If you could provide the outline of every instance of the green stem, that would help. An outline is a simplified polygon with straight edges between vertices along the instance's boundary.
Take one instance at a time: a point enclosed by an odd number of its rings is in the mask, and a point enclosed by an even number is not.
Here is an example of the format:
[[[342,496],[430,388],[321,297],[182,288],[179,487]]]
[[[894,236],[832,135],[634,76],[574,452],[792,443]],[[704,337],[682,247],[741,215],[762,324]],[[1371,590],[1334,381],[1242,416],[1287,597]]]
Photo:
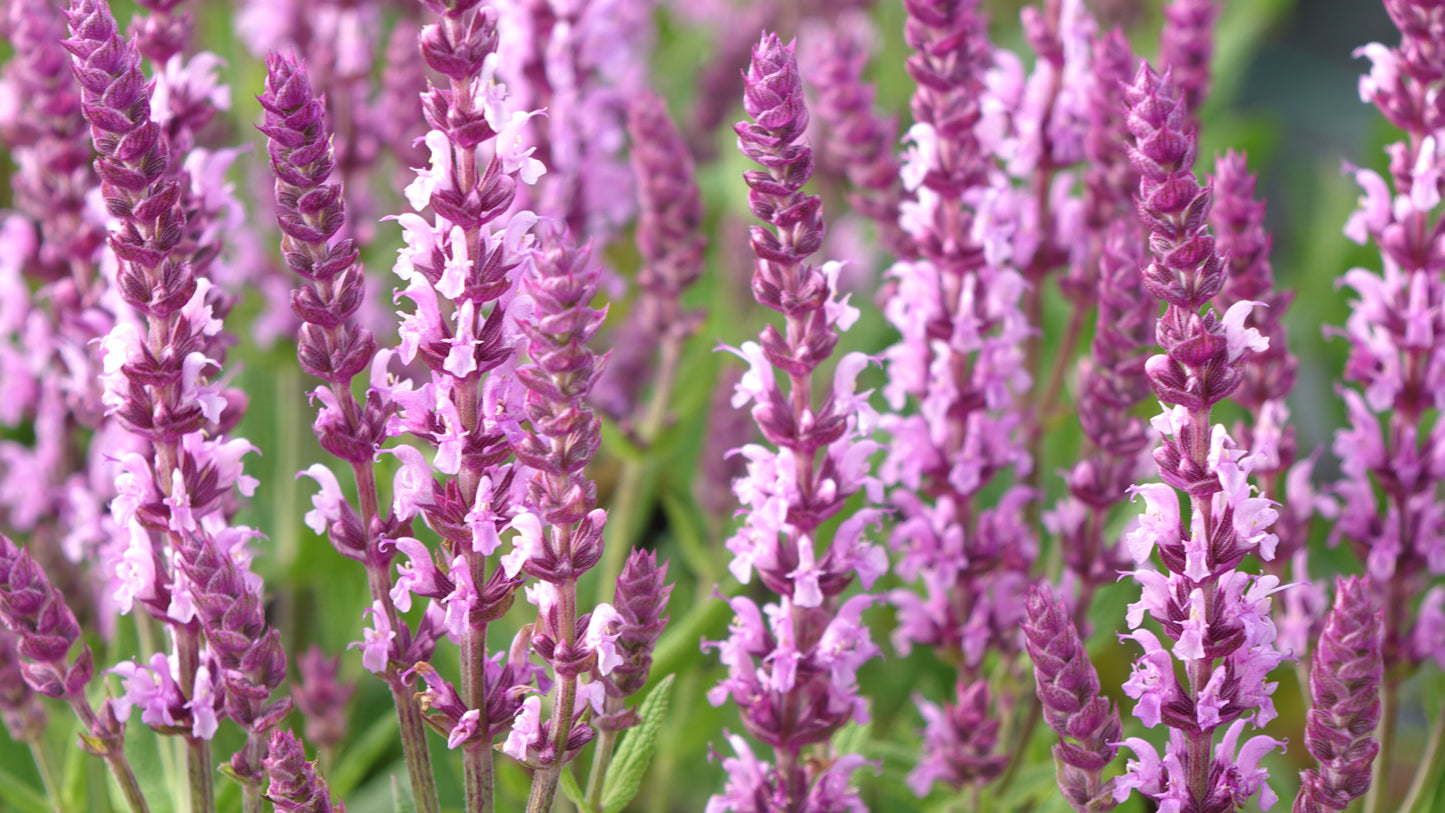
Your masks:
[[[1400,805],[1401,813],[1424,813],[1424,798],[1428,785],[1437,782],[1445,768],[1445,749],[1441,746],[1445,738],[1445,708],[1442,708],[1440,717],[1435,723],[1424,755],[1415,773],[1405,800]],[[1378,784],[1378,776],[1376,782],[1371,784]]]
[[[125,799],[130,813],[149,813],[149,807],[140,788],[134,772],[124,753],[122,742],[118,740],[105,743],[105,752],[102,757],[111,771]],[[100,727],[91,706],[82,693],[67,699],[74,712],[81,721],[83,730],[88,733],[96,733]]]
[[[397,711],[404,755],[417,813],[440,813],[424,724],[420,710],[405,685],[398,678],[388,679]]]
[[[468,709],[477,709],[482,716],[478,723],[478,730],[489,731],[484,667],[487,662],[486,639],[487,623],[470,622],[463,632],[461,673],[463,702]],[[466,743],[463,750],[464,784],[467,810],[489,813],[494,809],[494,769],[490,736]],[[464,553],[475,584],[485,584],[485,558],[474,551]]]
[[[571,733],[578,686],[578,677],[574,674],[557,675],[557,695],[552,708],[554,756],[552,762],[534,774],[526,813],[547,813],[551,810],[568,751],[567,746]],[[569,647],[575,643],[577,618],[576,579],[557,585],[559,626],[564,643]],[[557,546],[559,550],[570,551],[569,529],[564,528],[559,535],[564,537]]]
[[[397,712],[403,750],[417,813],[440,813],[424,721],[414,699],[408,689],[394,673],[394,669],[386,676]],[[369,460],[352,465],[357,485],[361,519],[366,528],[368,551],[374,543],[372,519],[381,517],[374,470]],[[381,605],[393,630],[403,623],[390,596],[392,582],[389,566],[368,564],[368,582],[373,601]],[[341,400],[344,406],[354,409],[354,403],[349,397]]]
[[[610,601],[626,558],[634,544],[636,515],[643,504],[643,488],[648,470],[656,461],[651,459],[651,445],[663,429],[682,353],[682,341],[670,338],[662,342],[657,378],[646,409],[635,435],[646,456],[640,460],[627,460],[623,464],[604,533],[608,535],[600,568],[601,579],[596,592],[599,601]]]
[[[620,732],[611,728],[605,728],[599,732],[589,775],[585,796],[587,806],[593,810],[600,810],[603,786]],[[621,710],[625,704],[624,699],[608,695],[604,702],[604,713],[610,716]]]
[[[44,789],[53,806],[54,810],[58,813],[63,810],[62,799],[60,793],[61,784],[60,778],[42,735],[28,742],[29,747]]]
[[[1381,683],[1381,697],[1382,709],[1377,738],[1380,745],[1373,767],[1373,780],[1365,798],[1364,813],[1383,813],[1387,810],[1391,809],[1388,805],[1389,774],[1392,767],[1392,759],[1396,736],[1396,719],[1399,701],[1399,688],[1395,681],[1388,678]]]
[[[1005,769],[998,781],[996,796],[1001,796],[1011,784],[1023,762],[1027,746],[1042,716],[1041,705],[1035,692],[1028,691],[1027,707],[1023,725],[1019,729],[1018,736],[1010,740],[1013,744]]]
[[[191,813],[213,813],[215,806],[213,768],[210,741],[187,734],[184,738],[186,745],[187,776],[191,809]],[[177,625],[173,627],[182,690],[190,694],[194,691],[195,678],[198,671],[201,645],[198,624],[187,626]],[[179,549],[179,543],[173,540],[172,549]]]
[[[246,763],[252,770],[262,770],[264,760],[268,752],[267,734],[249,730],[245,747]],[[265,802],[260,781],[242,781],[242,813],[265,813]],[[259,715],[262,705],[261,701],[252,701],[253,711]],[[243,779],[249,780],[251,776]]]

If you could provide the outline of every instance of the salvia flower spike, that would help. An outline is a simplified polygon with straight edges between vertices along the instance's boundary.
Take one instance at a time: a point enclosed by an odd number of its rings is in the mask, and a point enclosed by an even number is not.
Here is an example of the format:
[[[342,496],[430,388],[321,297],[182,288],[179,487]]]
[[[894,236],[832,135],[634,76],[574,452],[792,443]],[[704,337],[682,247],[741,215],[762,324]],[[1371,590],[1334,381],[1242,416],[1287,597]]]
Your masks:
[[[1143,590],[1140,600],[1129,607],[1127,636],[1143,649],[1124,691],[1136,701],[1133,714],[1151,729],[1163,723],[1170,732],[1162,753],[1142,737],[1127,737],[1121,742],[1134,753],[1125,773],[1114,781],[1114,799],[1122,802],[1135,790],[1173,810],[1220,811],[1258,794],[1261,808],[1276,800],[1259,759],[1284,742],[1263,734],[1245,738],[1247,727],[1262,728],[1276,716],[1268,673],[1286,657],[1275,649],[1270,595],[1280,589],[1278,577],[1252,576],[1235,569],[1249,555],[1271,560],[1277,540],[1268,530],[1277,516],[1272,501],[1256,495],[1248,479],[1262,457],[1237,448],[1223,426],[1211,423],[1211,408],[1240,385],[1246,355],[1268,348],[1268,340],[1243,322],[1255,302],[1236,302],[1221,319],[1213,310],[1200,311],[1223,287],[1226,275],[1207,224],[1211,195],[1192,175],[1197,141],[1183,98],[1167,72],[1161,77],[1143,63],[1125,94],[1130,105],[1127,123],[1134,142],[1129,156],[1140,173],[1139,216],[1149,231],[1152,257],[1143,272],[1144,287],[1167,306],[1154,331],[1164,353],[1149,357],[1144,370],[1166,411],[1153,421],[1163,440],[1153,453],[1163,482],[1135,486],[1130,491],[1145,498],[1146,510],[1124,544],[1139,566],[1132,574]],[[1147,614],[1162,625],[1165,641],[1142,624]],[[1181,518],[1180,491],[1191,502],[1189,526]],[[1156,548],[1165,571],[1148,567]],[[1183,664],[1187,683],[1176,680],[1175,662]]]
[[[804,748],[822,742],[848,720],[867,720],[867,707],[856,686],[856,670],[878,652],[860,618],[873,599],[865,593],[842,599],[855,574],[866,590],[886,568],[886,558],[863,538],[866,528],[878,521],[879,510],[865,507],[842,522],[825,551],[818,527],[840,511],[847,497],[862,490],[878,496],[861,463],[877,448],[866,437],[875,417],[865,393],[855,393],[855,378],[868,362],[860,353],[842,358],[819,407],[813,389],[816,369],[831,354],[840,332],[853,323],[857,311],[837,296],[837,264],[815,267],[806,260],[822,244],[821,200],[801,190],[812,174],[813,154],[803,136],[808,119],[794,47],[768,32],[756,46],[745,79],[744,106],[751,119],[735,125],[740,150],[763,168],[745,172],[751,211],[768,226],[752,227],[754,259],[753,293],[758,302],[783,315],[786,331],[767,325],[760,338],[735,350],[751,367],[735,389],[734,408],[752,403],[751,414],[770,445],[750,444],[739,450],[748,462],[747,474],[733,484],[748,518],[726,545],[734,557],[729,569],[744,584],[756,576],[779,600],[761,607],[745,596],[728,599],[735,615],[728,640],[706,644],[717,649],[730,675],[708,694],[714,706],[733,699],[750,734],[773,748],[775,762],[760,761],[741,736],[728,737],[737,756],[723,760],[734,780],[709,803],[709,811],[831,810],[860,805],[847,777],[863,760],[855,755],[840,755],[830,764],[805,758]],[[778,386],[776,370],[785,372],[789,389]]]

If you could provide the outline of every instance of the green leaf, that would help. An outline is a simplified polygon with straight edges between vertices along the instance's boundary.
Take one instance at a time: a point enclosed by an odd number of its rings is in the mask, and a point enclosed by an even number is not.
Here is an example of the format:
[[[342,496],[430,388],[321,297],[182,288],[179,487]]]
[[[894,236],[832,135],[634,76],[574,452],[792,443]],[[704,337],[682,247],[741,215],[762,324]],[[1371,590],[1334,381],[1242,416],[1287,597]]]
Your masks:
[[[53,809],[44,794],[33,788],[25,782],[0,766],[0,799],[22,813],[50,813]]]
[[[395,745],[398,736],[397,717],[393,714],[381,714],[362,736],[352,739],[350,746],[343,753],[328,778],[330,786],[338,797],[346,797],[366,778],[379,758],[389,749]]]
[[[565,769],[561,771],[559,785],[567,797],[577,808],[580,813],[596,813],[587,803],[584,792],[577,782],[571,771]]]
[[[600,423],[600,438],[605,449],[623,461],[633,463],[644,463],[648,458],[648,451],[637,445],[624,429],[614,421],[603,417]]]
[[[602,813],[618,813],[631,801],[639,789],[656,749],[658,731],[666,714],[674,675],[670,674],[658,682],[639,708],[640,724],[628,732],[621,741],[604,783],[602,797]]]
[[[138,725],[126,726],[125,739],[125,753],[135,775],[141,791],[152,813],[173,813],[180,804],[185,804],[188,792],[184,771],[179,773],[179,785],[170,782],[175,775],[166,769],[166,756],[161,749],[184,748],[182,738],[162,737],[147,727]],[[105,770],[112,810],[123,811],[128,810],[124,795],[110,771]]]
[[[683,559],[687,565],[704,583],[717,581],[718,569],[715,555],[709,551],[706,541],[707,521],[692,495],[689,487],[664,490],[661,495],[662,505]]]
[[[698,660],[699,640],[720,635],[726,628],[728,622],[732,617],[732,611],[727,602],[720,600],[701,600],[680,619],[671,622],[656,646],[653,658],[652,674],[666,674],[683,670]]]
[[[87,779],[88,769],[95,760],[92,756],[85,754],[80,748],[68,747],[63,750],[65,758],[62,770],[62,805],[65,810],[80,810],[87,797],[88,786]],[[81,723],[77,717],[67,731],[64,742],[75,743]]]
[[[391,786],[395,813],[416,813],[415,801],[409,783],[404,784],[398,775],[394,774],[391,777]]]
[[[850,721],[833,735],[832,744],[834,752],[838,754],[864,754],[870,739],[871,731],[871,723],[860,725]]]

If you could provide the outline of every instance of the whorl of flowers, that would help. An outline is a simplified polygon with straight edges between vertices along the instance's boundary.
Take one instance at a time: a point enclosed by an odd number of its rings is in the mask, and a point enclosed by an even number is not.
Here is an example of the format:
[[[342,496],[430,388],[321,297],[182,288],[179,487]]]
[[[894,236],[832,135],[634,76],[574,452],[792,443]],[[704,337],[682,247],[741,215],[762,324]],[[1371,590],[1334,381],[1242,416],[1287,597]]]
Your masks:
[[[268,60],[267,88],[260,100],[266,116],[259,128],[268,135],[268,151],[276,183],[277,220],[282,232],[282,252],[289,266],[306,281],[292,293],[292,308],[303,321],[297,340],[301,368],[329,385],[316,393],[323,404],[314,427],[322,448],[354,466],[367,463],[382,445],[390,406],[383,392],[373,388],[360,404],[350,395],[349,381],[370,367],[378,352],[372,333],[357,324],[355,315],[365,296],[364,273],[352,239],[334,239],[347,220],[339,184],[330,181],[333,165],[330,134],[322,99],[313,97],[305,68],[293,59],[273,54]]]
[[[650,92],[642,92],[628,107],[628,129],[632,146],[632,169],[637,181],[639,205],[636,241],[644,262],[637,275],[640,297],[637,311],[645,335],[654,340],[686,338],[696,331],[702,318],[701,312],[684,312],[680,300],[683,292],[698,280],[703,271],[706,242],[700,231],[703,213],[693,161],[661,98]]]
[[[1095,331],[1089,354],[1078,362],[1077,397],[1079,422],[1090,447],[1065,475],[1070,494],[1043,516],[1046,528],[1056,535],[1064,554],[1066,591],[1078,590],[1072,599],[1076,622],[1084,627],[1095,587],[1112,580],[1128,560],[1123,550],[1104,534],[1110,511],[1126,497],[1127,487],[1136,480],[1148,441],[1146,425],[1134,412],[1150,392],[1142,366],[1157,305],[1144,291],[1138,276],[1145,246],[1132,203],[1139,175],[1128,159],[1124,91],[1137,62],[1121,30],[1090,38],[1090,74],[1082,80],[1085,107],[1082,147],[1087,164],[1083,171],[1082,224],[1084,235],[1072,250],[1069,270],[1059,281],[1060,288],[1081,310],[1095,305]]]
[[[1023,513],[1034,492],[1019,483],[1011,484],[990,508],[974,504],[975,495],[998,479],[1027,474],[1031,467],[1016,401],[1030,384],[1022,349],[1032,331],[1020,307],[1027,284],[1016,268],[990,263],[977,224],[979,201],[993,182],[979,136],[985,73],[992,61],[985,20],[972,0],[909,0],[905,37],[914,51],[906,64],[918,87],[911,100],[915,120],[900,174],[910,199],[902,203],[901,223],[917,247],[919,259],[900,262],[886,273],[896,281],[883,312],[902,338],[884,352],[889,382],[883,389],[891,410],[881,421],[891,438],[880,472],[899,520],[892,536],[899,576],[921,588],[896,590],[889,596],[900,612],[893,645],[905,654],[916,644],[939,648],[944,657],[963,666],[957,709],[989,704],[989,693],[977,670],[990,647],[1017,652],[1017,630],[1036,545]],[[995,778],[1004,766],[1000,756],[979,757],[989,727],[976,725],[948,733],[934,729],[957,719],[928,705],[924,755],[914,778],[915,790],[927,790],[927,777],[946,779],[954,789]],[[946,769],[933,767],[940,759],[954,764]],[[960,762],[948,753],[971,754]]]
[[[91,650],[85,643],[73,660],[69,654],[80,636],[80,628],[64,597],[26,551],[17,547],[10,539],[0,534],[0,624],[16,637],[3,643],[16,646],[6,657],[19,656],[19,671],[25,685],[37,693],[67,701],[82,724],[81,742],[83,749],[106,760],[133,813],[145,813],[148,809],[123,748],[125,716],[116,714],[113,703],[105,703],[97,715],[84,693],[95,672]],[[9,708],[5,716],[7,724],[12,720]]]
[[[92,166],[94,155],[77,84],[64,46],[65,24],[60,8],[41,0],[13,0],[0,7],[0,26],[15,49],[0,75],[0,136],[16,169],[9,177],[16,211],[0,212],[0,300],[0,379],[6,396],[0,404],[0,425],[29,429],[0,439],[0,519],[7,529],[56,552],[43,560],[73,592],[71,602],[82,615],[95,611],[102,635],[110,634],[116,609],[98,573],[117,537],[104,508],[114,494],[115,467],[109,460],[127,450],[122,435],[105,419],[99,359],[92,349],[114,326],[114,298],[100,268],[105,239],[104,216],[89,198],[101,184]]]
[[[818,527],[841,510],[846,499],[861,489],[876,492],[865,470],[876,445],[865,439],[874,417],[865,394],[854,394],[854,379],[868,361],[858,353],[841,359],[831,387],[818,398],[813,375],[858,313],[836,297],[837,264],[815,267],[806,260],[822,242],[820,200],[801,191],[813,171],[812,150],[802,138],[808,120],[793,43],[786,45],[774,34],[766,34],[755,48],[746,79],[744,106],[752,120],[736,124],[739,149],[764,168],[745,172],[751,211],[768,226],[753,226],[750,238],[755,256],[753,291],[758,302],[784,315],[786,331],[767,325],[758,342],[746,342],[736,351],[751,367],[735,389],[734,408],[752,403],[751,413],[770,446],[752,443],[739,450],[748,462],[748,473],[733,484],[747,518],[727,544],[734,557],[729,569],[744,584],[756,575],[779,599],[761,608],[746,596],[728,600],[735,615],[728,640],[713,643],[730,675],[708,694],[713,705],[736,701],[749,734],[773,747],[775,763],[759,762],[741,737],[730,737],[737,756],[724,761],[735,780],[709,803],[709,811],[831,811],[858,804],[845,779],[861,758],[843,755],[829,770],[803,758],[803,748],[824,741],[849,719],[866,720],[868,712],[855,683],[857,667],[877,653],[860,618],[873,599],[865,594],[839,600],[856,575],[866,590],[887,566],[881,551],[862,540],[865,528],[878,521],[879,511],[867,507],[842,522],[826,550],[822,550]],[[779,368],[788,376],[787,391],[777,384]]]
[[[505,667],[487,649],[487,626],[509,608],[522,581],[517,568],[498,566],[499,534],[521,507],[525,483],[510,460],[522,416],[522,391],[515,379],[513,356],[518,337],[512,299],[531,250],[533,213],[513,210],[520,183],[533,184],[545,169],[524,143],[523,130],[534,114],[512,109],[506,88],[497,82],[497,11],[470,0],[450,3],[427,0],[436,19],[420,31],[422,58],[447,82],[431,85],[422,98],[431,162],[404,191],[414,211],[400,216],[405,242],[394,269],[406,287],[396,294],[415,306],[401,321],[401,360],[424,365],[431,379],[417,387],[399,386],[392,391],[400,412],[387,426],[392,434],[409,433],[429,443],[434,451],[430,464],[411,446],[395,449],[403,464],[393,488],[393,509],[399,522],[420,515],[442,541],[438,551],[405,535],[395,545],[410,558],[390,594],[397,607],[408,609],[413,596],[431,599],[428,613],[439,623],[426,634],[443,632],[460,639],[462,669],[457,689],[418,659],[402,662],[427,684],[421,695],[430,725],[445,731],[449,747],[462,749],[468,805],[490,805],[492,743],[507,727],[535,673],[525,667],[526,649],[514,653]]]
[[[600,328],[607,312],[589,307],[598,290],[601,272],[586,249],[579,249],[558,232],[548,230],[522,284],[533,301],[533,312],[518,323],[527,338],[530,363],[516,370],[527,391],[524,412],[529,424],[512,446],[519,460],[534,471],[526,486],[525,510],[512,521],[519,532],[513,551],[502,558],[502,566],[510,577],[525,573],[539,582],[527,588],[527,599],[537,606],[539,619],[532,629],[531,646],[550,666],[557,688],[552,719],[544,728],[536,715],[520,716],[506,750],[527,763],[550,771],[550,784],[580,748],[592,739],[593,731],[580,721],[585,711],[584,696],[601,712],[603,686],[595,681],[582,687],[579,678],[595,668],[604,676],[622,662],[615,643],[621,618],[611,604],[599,604],[588,613],[578,606],[577,580],[601,560],[607,512],[596,507],[596,485],[584,472],[600,444],[600,421],[585,402],[603,363],[587,345]],[[539,791],[535,782],[533,794],[555,792],[555,787]]]
[[[1408,137],[1387,146],[1388,180],[1373,171],[1346,166],[1363,190],[1359,207],[1345,224],[1345,236],[1358,243],[1373,242],[1381,253],[1380,271],[1353,268],[1340,281],[1357,294],[1342,332],[1351,344],[1343,379],[1355,386],[1341,389],[1350,426],[1337,432],[1334,445],[1344,475],[1333,487],[1339,501],[1335,535],[1348,541],[1364,561],[1384,614],[1386,681],[1387,689],[1418,663],[1431,659],[1445,664],[1445,639],[1429,632],[1445,623],[1445,587],[1432,587],[1412,619],[1410,607],[1432,578],[1445,573],[1445,538],[1427,530],[1439,526],[1439,487],[1445,472],[1431,452],[1445,431],[1437,416],[1443,368],[1435,362],[1445,330],[1445,283],[1440,280],[1445,258],[1438,249],[1445,220],[1439,215],[1445,168],[1445,114],[1440,91],[1444,77],[1439,37],[1445,37],[1445,19],[1424,4],[1402,1],[1385,3],[1403,38],[1394,49],[1374,42],[1355,51],[1371,60],[1371,72],[1359,80],[1361,100],[1372,103]]]
[[[150,448],[117,456],[121,472],[110,511],[125,543],[104,566],[111,572],[120,611],[128,612],[136,601],[167,625],[176,647],[171,655],[155,654],[146,665],[125,661],[111,670],[125,679],[126,690],[115,712],[123,722],[134,705],[143,708],[142,720],[164,732],[186,735],[191,770],[209,770],[209,744],[220,718],[227,715],[247,731],[247,745],[230,763],[247,799],[258,803],[261,765],[270,728],[289,708],[289,701],[266,702],[285,675],[285,655],[261,613],[261,582],[249,572],[251,529],[230,525],[240,495],[251,496],[257,481],[243,473],[242,458],[254,448],[244,439],[227,437],[245,410],[245,396],[222,388],[215,373],[225,361],[221,322],[230,304],[204,273],[219,268],[221,215],[233,204],[221,174],[230,156],[189,149],[189,139],[162,128],[153,115],[153,85],[143,81],[136,42],[123,39],[106,3],[78,0],[68,14],[71,36],[66,42],[95,144],[105,206],[118,223],[109,240],[118,261],[115,285],[126,306],[113,330],[101,342],[106,404],[117,421]],[[192,804],[209,806],[212,792],[209,778],[191,784]]]
[[[1139,525],[1124,542],[1140,568],[1131,573],[1144,590],[1140,600],[1129,607],[1127,636],[1144,649],[1124,690],[1136,701],[1134,713],[1149,729],[1164,723],[1171,732],[1162,754],[1147,740],[1133,736],[1122,741],[1136,755],[1114,786],[1114,799],[1123,802],[1133,789],[1173,810],[1222,810],[1257,794],[1264,809],[1275,801],[1259,758],[1283,742],[1262,734],[1242,741],[1247,726],[1262,727],[1275,717],[1269,672],[1285,658],[1275,647],[1269,595],[1281,588],[1275,576],[1251,576],[1234,569],[1249,553],[1271,560],[1277,540],[1267,530],[1277,517],[1271,501],[1255,495],[1248,478],[1262,457],[1236,448],[1223,426],[1211,423],[1210,407],[1227,397],[1241,383],[1246,353],[1267,349],[1267,339],[1242,324],[1255,302],[1235,303],[1221,320],[1213,310],[1199,312],[1224,286],[1226,274],[1206,222],[1211,198],[1191,172],[1197,143],[1183,99],[1166,72],[1162,78],[1144,63],[1127,91],[1133,162],[1140,172],[1139,215],[1150,232],[1151,261],[1143,273],[1144,288],[1167,305],[1156,326],[1156,339],[1165,351],[1148,359],[1145,370],[1166,411],[1153,422],[1163,438],[1154,455],[1163,481],[1132,488],[1147,504]],[[1179,509],[1179,490],[1191,501],[1190,523],[1186,528]],[[1167,643],[1142,625],[1146,614],[1161,624]],[[1176,682],[1175,661],[1184,664],[1188,683]],[[1156,548],[1165,571],[1146,566]]]
[[[494,3],[503,27],[513,33],[500,45],[497,69],[502,79],[515,87],[519,104],[529,109],[546,109],[547,115],[535,125],[537,157],[549,170],[526,201],[539,215],[560,220],[573,235],[587,235],[600,248],[606,246],[635,214],[634,176],[624,153],[627,143],[627,119],[630,100],[646,90],[645,65],[651,46],[653,4],[647,0],[500,0]]]
[[[193,16],[189,8],[183,8],[187,0],[138,0],[137,4],[143,11],[133,20],[130,35],[137,45],[139,52],[158,66],[163,65],[186,49],[189,44],[194,27]]]
[[[99,182],[91,165],[93,154],[81,108],[81,99],[64,46],[65,24],[58,9],[45,0],[13,0],[4,7],[4,29],[17,55],[5,65],[3,90],[18,102],[12,118],[0,122],[0,132],[8,143],[17,171],[11,178],[16,208],[31,217],[40,228],[39,270],[43,279],[59,281],[74,274],[73,281],[61,285],[77,287],[67,298],[92,302],[96,251],[104,241],[105,231],[87,211],[85,197]]]
[[[874,109],[875,87],[862,78],[870,54],[869,29],[863,17],[840,16],[837,22],[819,37],[806,61],[809,82],[817,89],[818,97],[815,113],[827,125],[826,157],[845,173],[851,186],[847,200],[854,210],[873,221],[883,247],[896,256],[910,257],[913,250],[909,236],[899,227],[899,210],[904,195],[895,148],[898,124],[895,118],[883,118]]]

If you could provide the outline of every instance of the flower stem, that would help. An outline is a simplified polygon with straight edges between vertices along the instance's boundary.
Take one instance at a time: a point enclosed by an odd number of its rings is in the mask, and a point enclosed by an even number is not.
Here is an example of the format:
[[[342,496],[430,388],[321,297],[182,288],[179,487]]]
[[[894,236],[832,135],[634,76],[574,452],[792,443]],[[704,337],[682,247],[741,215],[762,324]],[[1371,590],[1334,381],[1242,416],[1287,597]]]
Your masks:
[[[1417,809],[1423,812],[1422,806],[1427,786],[1436,781],[1445,769],[1445,749],[1442,745],[1445,740],[1445,708],[1441,713],[1434,726],[1424,754],[1417,768],[1406,797],[1399,808],[1403,813],[1416,813]],[[1379,783],[1378,776],[1372,786]]]
[[[393,673],[386,675],[397,711],[404,755],[417,813],[440,813],[435,786],[424,722],[414,699],[405,684]],[[368,551],[374,546],[372,519],[380,517],[374,470],[370,460],[352,465],[357,487],[361,518],[366,528]],[[390,595],[392,584],[391,575],[387,566],[367,563],[368,579],[372,598],[384,608],[393,630],[402,622]],[[349,399],[340,399],[345,407]]]
[[[590,769],[585,795],[587,806],[594,810],[600,810],[603,787],[620,732],[611,728],[604,728],[599,732]],[[608,716],[614,714],[622,709],[625,703],[624,699],[608,695],[605,700],[604,711]]]
[[[126,801],[130,813],[149,813],[149,807],[140,788],[134,772],[124,753],[122,744],[117,742],[108,745],[103,757],[111,771]],[[78,694],[67,699],[85,731],[95,732],[100,725],[88,701],[83,694]]]
[[[487,623],[470,622],[463,632],[461,674],[462,699],[468,709],[477,709],[481,715],[477,730],[483,733],[479,740],[467,742],[463,750],[464,783],[467,810],[488,813],[494,809],[494,770],[491,745],[490,723],[486,716],[487,708],[485,677]],[[475,584],[485,584],[486,561],[484,557],[469,549],[464,555]]]
[[[421,713],[406,686],[397,678],[389,678],[389,683],[397,711],[404,755],[417,813],[440,813],[423,719]]]
[[[661,344],[657,377],[645,412],[636,432],[636,437],[646,456],[640,460],[624,461],[605,531],[610,536],[604,549],[597,592],[597,601],[611,601],[616,583],[626,559],[634,544],[636,515],[641,507],[647,471],[657,461],[651,460],[651,446],[664,426],[682,352],[682,342],[667,337]]]
[[[28,742],[29,747],[44,789],[56,813],[60,813],[63,809],[60,793],[60,777],[42,736]]]
[[[556,674],[556,697],[552,708],[554,757],[551,762],[534,775],[526,813],[548,813],[552,808],[561,773],[564,770],[573,723],[578,687],[578,675],[571,673]],[[556,585],[558,597],[557,608],[561,638],[560,644],[570,650],[576,644],[577,610],[577,582],[575,577]],[[568,556],[572,548],[572,526],[554,526],[554,546]]]
[[[1036,692],[1026,692],[1026,708],[1024,722],[1018,730],[1018,735],[1013,739],[1014,747],[1011,749],[1007,764],[996,786],[996,795],[1002,796],[1015,777],[1024,760],[1025,752],[1035,730],[1042,717],[1042,707]]]
[[[1392,759],[1396,736],[1396,722],[1399,700],[1399,687],[1396,680],[1387,677],[1381,684],[1380,693],[1382,710],[1377,738],[1380,745],[1373,767],[1374,778],[1366,795],[1364,805],[1364,813],[1381,813],[1391,809],[1388,804],[1389,773],[1392,767]]]
[[[191,813],[210,813],[215,810],[212,758],[209,740],[187,735],[185,739],[186,744],[187,776],[190,795]],[[200,645],[199,625],[193,623],[189,625],[173,625],[181,687],[193,696],[196,675],[199,669]],[[173,549],[179,549],[178,544],[173,540]]]

